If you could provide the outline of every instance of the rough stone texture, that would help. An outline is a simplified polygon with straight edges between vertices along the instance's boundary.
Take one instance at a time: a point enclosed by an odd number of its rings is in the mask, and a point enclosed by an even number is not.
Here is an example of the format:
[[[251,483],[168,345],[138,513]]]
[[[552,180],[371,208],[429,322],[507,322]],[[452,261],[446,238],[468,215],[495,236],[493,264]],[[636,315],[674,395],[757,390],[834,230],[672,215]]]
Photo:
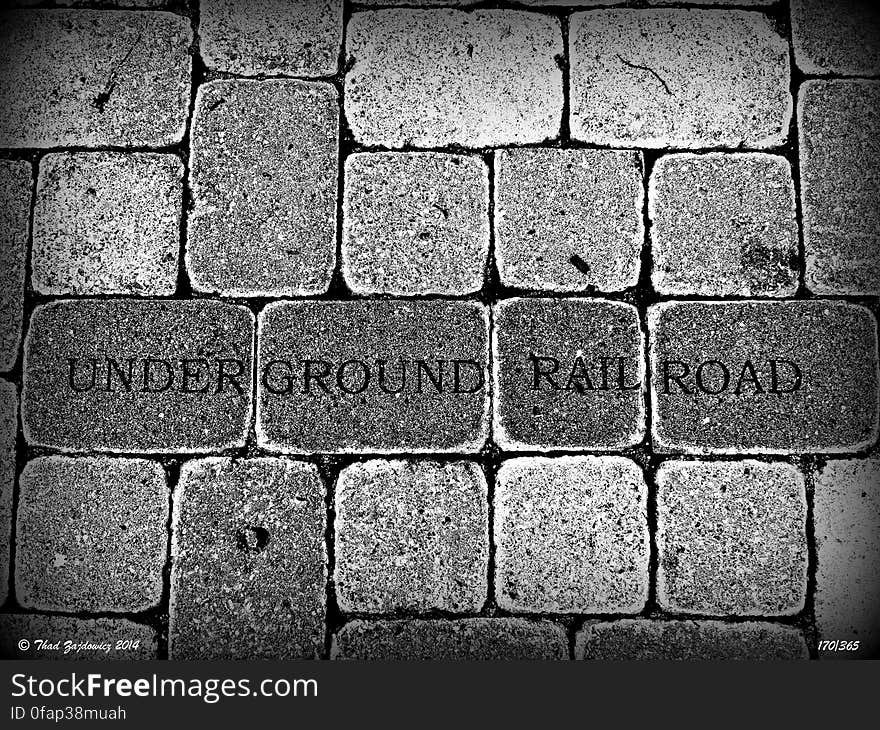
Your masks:
[[[286,80],[248,81],[226,80],[211,82],[199,87],[194,114],[191,147],[191,178],[193,208],[189,217],[186,262],[193,287],[199,291],[220,293],[225,296],[272,296],[321,294],[328,288],[335,259],[336,201],[338,169],[338,111],[336,90],[327,83]]]
[[[847,452],[867,448],[877,440],[878,390],[876,320],[869,310],[847,302],[815,300],[776,302],[667,302],[648,309],[652,364],[653,442],[656,451],[704,454]],[[774,364],[777,374],[775,391],[773,379]],[[802,374],[798,379],[792,362]],[[701,372],[702,388],[697,383]]]
[[[243,307],[209,301],[141,301],[123,300],[59,301],[35,308],[25,344],[22,416],[25,437],[31,445],[67,450],[90,450],[153,453],[185,453],[216,450],[244,445],[251,409],[253,315]]]
[[[504,450],[590,449],[601,450],[619,449],[638,444],[645,435],[644,347],[637,309],[616,301],[573,299],[509,299],[497,304],[494,313],[493,349],[494,387],[494,439]]]
[[[802,85],[798,106],[798,124],[800,139],[800,170],[807,287],[817,294],[880,294],[880,140],[880,83],[875,81],[841,80],[837,81],[809,81]]]
[[[452,6],[465,7],[482,2],[482,0],[359,0],[358,4],[366,6],[407,6],[430,7],[448,7]]]
[[[181,470],[180,485],[174,501],[169,652],[172,659],[202,659],[315,658],[323,648],[326,601],[327,557],[324,539],[326,520],[325,493],[316,466],[283,458],[260,458],[246,459],[210,458],[186,463]]]
[[[350,453],[452,452],[465,453],[479,451],[487,437],[489,404],[488,379],[488,311],[476,302],[422,301],[275,302],[268,305],[259,316],[257,439],[261,447],[293,453],[335,452]]]
[[[331,658],[341,660],[559,660],[568,659],[568,646],[566,634],[562,626],[548,621],[532,621],[515,618],[475,618],[452,621],[444,620],[352,621],[344,625],[334,637]]]
[[[0,659],[61,660],[65,661],[78,660],[102,661],[109,660],[151,660],[157,658],[157,635],[153,628],[127,620],[103,618],[91,620],[60,616],[50,616],[27,614],[1,614],[0,619]],[[30,642],[29,650],[23,652],[17,644],[22,638]]]
[[[118,8],[132,8],[159,9],[173,4],[174,0],[54,0],[55,4],[59,6],[76,7],[85,6],[92,7],[113,9]],[[19,0],[19,5],[33,5],[38,4],[42,0]]]
[[[168,490],[164,471],[159,463],[138,459],[49,456],[28,462],[21,475],[17,519],[15,572],[16,596],[21,606],[42,610],[76,612],[140,612],[156,606],[162,598],[162,575],[167,552]]]
[[[744,459],[740,462],[664,462],[657,471],[657,549],[658,553],[657,600],[661,607],[673,612],[715,615],[793,615],[804,609],[808,561],[805,528],[807,510],[804,477],[795,467],[785,463],[767,463]]]
[[[336,73],[342,37],[342,0],[258,0],[201,0],[199,33],[201,54],[208,68],[246,76],[267,75],[324,76]]]
[[[661,157],[655,164],[649,185],[648,208],[652,222],[651,239],[654,264],[651,281],[658,292],[666,295],[730,296],[793,296],[798,288],[798,232],[795,214],[795,193],[790,165],[784,157],[764,154],[677,154]]]
[[[880,15],[875,4],[867,0],[791,0],[791,21],[794,56],[797,66],[807,74],[834,73],[848,75],[880,75]]]
[[[42,294],[100,294],[169,295],[175,293],[180,240],[183,164],[175,155],[99,152],[50,154],[40,161],[34,222],[31,286]]]
[[[569,7],[591,7],[642,4],[650,6],[681,5],[708,5],[723,6],[727,5],[744,6],[772,5],[778,0],[644,0],[640,2],[632,0],[518,0],[519,4],[531,6],[546,7],[562,6]]]
[[[0,147],[105,146],[163,146],[179,143],[184,134],[190,94],[191,60],[188,50],[193,38],[189,18],[162,12],[139,11],[55,10],[13,10],[6,14],[4,42],[0,48],[0,75],[5,81],[0,97]]]
[[[32,173],[30,163],[25,161],[0,160],[0,372],[11,370],[14,366],[17,358],[21,334],[26,250],[29,224],[28,220],[31,198]]]
[[[561,26],[557,18],[510,10],[479,10],[475,11],[391,9],[354,14],[347,27],[346,48],[350,69],[346,78],[345,113],[355,139],[363,144],[394,148],[455,145],[482,147],[543,141],[559,135],[563,101],[562,72],[555,58],[563,53]]]
[[[477,157],[429,153],[357,153],[348,157],[345,164],[342,252],[343,273],[349,287],[357,294],[383,293],[398,295],[440,294],[461,295],[472,293],[482,288],[489,246],[489,187],[487,166]]]
[[[18,400],[15,385],[0,379],[0,607],[7,600],[9,583],[10,550],[12,535],[13,494],[16,464],[15,457],[17,426],[17,412]]]
[[[748,11],[667,9],[653,11],[626,9],[574,13],[570,20],[570,55],[571,136],[590,143],[624,147],[673,148],[739,147],[766,148],[785,143],[792,111],[788,44],[774,29],[769,17]]]
[[[802,633],[796,629],[771,623],[747,622],[728,624],[717,621],[658,621],[634,619],[624,619],[620,621],[589,623],[576,635],[575,659],[609,660],[806,660],[809,655]]]
[[[346,467],[340,474],[336,490],[336,568],[334,578],[339,608],[344,612],[432,611],[475,612],[482,608],[487,596],[487,571],[489,546],[487,485],[480,467],[471,462],[402,461],[371,460]]]
[[[647,489],[640,467],[623,457],[562,457],[554,458],[518,458],[503,462],[496,476],[494,530],[496,576],[495,585],[497,606],[512,611],[543,613],[636,613],[642,610],[648,595],[649,537],[647,519]]]
[[[814,476],[814,525],[817,553],[815,612],[819,641],[861,642],[857,651],[820,651],[820,656],[827,658],[880,658],[880,579],[877,572],[880,553],[880,461],[876,457],[865,460],[831,460]]]
[[[517,288],[559,291],[582,291],[593,288],[603,291],[618,291],[637,285],[644,232],[642,210],[644,194],[642,157],[640,152],[604,150],[512,149],[495,152],[495,258],[502,284]]]

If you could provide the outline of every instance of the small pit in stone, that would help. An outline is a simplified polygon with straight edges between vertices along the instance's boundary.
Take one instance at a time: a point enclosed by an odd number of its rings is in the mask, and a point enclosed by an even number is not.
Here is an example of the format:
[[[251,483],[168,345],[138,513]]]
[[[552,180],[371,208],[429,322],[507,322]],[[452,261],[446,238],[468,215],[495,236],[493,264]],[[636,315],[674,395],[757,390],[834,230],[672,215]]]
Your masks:
[[[570,263],[576,268],[584,275],[589,275],[591,272],[591,267],[583,258],[576,254],[572,254],[569,259]]]
[[[236,534],[236,542],[239,549],[246,552],[258,553],[263,551],[267,547],[270,538],[269,533],[265,528],[258,526],[249,526],[245,528],[238,530]]]

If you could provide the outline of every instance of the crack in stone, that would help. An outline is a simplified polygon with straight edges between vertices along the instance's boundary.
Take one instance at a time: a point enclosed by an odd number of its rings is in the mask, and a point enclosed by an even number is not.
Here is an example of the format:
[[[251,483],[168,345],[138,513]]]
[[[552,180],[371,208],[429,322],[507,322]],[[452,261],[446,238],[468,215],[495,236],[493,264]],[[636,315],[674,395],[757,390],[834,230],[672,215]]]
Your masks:
[[[108,102],[116,87],[118,72],[123,68],[130,58],[135,49],[142,39],[142,31],[137,37],[123,58],[111,70],[103,91],[100,92],[93,101],[93,105],[99,112],[103,113],[106,105]]]
[[[631,68],[647,71],[655,77],[662,85],[668,95],[673,95],[664,79],[653,69],[649,67],[632,63],[624,59],[620,54],[616,54],[618,59],[625,65]]]

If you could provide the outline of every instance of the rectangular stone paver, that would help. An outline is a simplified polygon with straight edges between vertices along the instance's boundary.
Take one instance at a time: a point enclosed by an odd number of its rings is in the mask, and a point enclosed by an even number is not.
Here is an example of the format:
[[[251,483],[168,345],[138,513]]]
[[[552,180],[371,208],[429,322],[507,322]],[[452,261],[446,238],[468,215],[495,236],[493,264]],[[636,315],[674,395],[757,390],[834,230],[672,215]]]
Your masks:
[[[621,9],[575,13],[570,19],[570,86],[571,106],[570,125],[572,138],[590,143],[622,147],[671,148],[747,147],[764,149],[785,143],[792,111],[788,46],[767,16],[749,11],[664,9],[659,10]]]
[[[664,155],[655,164],[649,185],[648,210],[652,222],[651,239],[653,261],[652,284],[663,295],[729,296],[793,296],[798,287],[798,232],[795,214],[795,193],[790,164],[784,157],[765,154],[710,153]]]
[[[880,81],[836,80],[832,81],[808,81],[801,86],[798,105],[799,152],[807,287],[817,294],[880,295],[880,140]]]
[[[162,600],[162,573],[166,562],[169,501],[165,473],[160,464],[142,459],[132,459],[51,456],[37,458],[26,465],[20,477],[20,492],[17,514],[15,577],[17,600],[24,607],[51,611],[139,613],[155,606]]]
[[[819,657],[836,659],[859,658],[877,658],[880,654],[880,581],[877,570],[880,553],[880,461],[876,457],[864,460],[829,460],[814,476],[814,525],[817,555],[815,611],[819,641],[836,642],[829,647],[820,646]]]
[[[617,621],[588,623],[576,636],[575,659],[603,660],[804,660],[809,658],[807,647],[802,633],[795,628],[771,623],[755,622],[725,623],[718,621],[665,621],[634,619],[624,619]]]
[[[489,190],[488,169],[480,157],[427,153],[370,153],[350,155],[346,160],[343,200],[342,268],[347,285],[357,294],[385,293],[395,295],[447,294],[462,295],[479,291],[483,285],[489,247]]]
[[[497,606],[510,611],[538,613],[639,613],[648,596],[649,537],[647,519],[647,490],[641,470],[633,461],[619,457],[518,458],[503,462],[497,474],[494,503],[495,585]]]
[[[390,148],[448,146],[481,147],[540,142],[559,135],[563,102],[562,73],[557,60],[563,52],[561,25],[557,18],[511,10],[390,10],[355,13],[347,26],[346,49],[350,69],[346,77],[345,114],[357,143]]]
[[[790,0],[791,10],[791,27],[794,55],[798,67],[806,74],[820,74],[833,73],[845,75],[863,76],[880,74],[880,16],[872,3],[862,0]]]
[[[169,644],[170,659],[278,659],[315,658],[323,649],[326,599],[327,557],[324,537],[326,522],[325,491],[315,466],[283,458],[258,458],[248,459],[210,458],[187,462],[182,469],[174,506]]]
[[[876,322],[869,309],[839,301],[816,300],[793,302],[670,302],[650,307],[648,317],[651,342],[653,425],[653,447],[662,452],[733,454],[744,453],[835,453],[864,450],[876,441],[878,421],[878,375]]]
[[[268,75],[319,76],[332,75],[337,68],[342,36],[342,0],[269,0],[262,2],[247,0],[201,0],[199,20],[200,52],[208,68],[247,76]]]
[[[15,385],[4,380],[0,380],[0,606],[4,603],[8,595],[10,569],[10,553],[12,534],[13,493],[16,467],[15,453],[16,449],[18,400]]]
[[[620,291],[637,284],[644,233],[642,210],[644,197],[642,156],[639,152],[604,150],[523,149],[498,150],[495,154],[495,258],[502,285],[518,288],[557,291],[582,291],[593,288],[603,291]]]
[[[442,463],[433,461],[373,460],[348,466],[341,471],[336,488],[336,567],[334,578],[339,608],[344,612],[432,611],[478,612],[487,599],[487,574],[489,549],[487,484],[479,465],[465,461]]]
[[[573,299],[509,299],[497,304],[494,313],[493,351],[494,383],[494,439],[504,450],[590,449],[599,450],[621,449],[638,444],[645,434],[644,347],[638,312],[633,306],[616,301]]]
[[[40,161],[34,222],[31,286],[42,294],[97,294],[170,295],[176,290],[181,217],[183,165],[178,156],[146,153],[134,154],[98,152],[49,154]]]
[[[0,54],[0,74],[5,81],[0,100],[0,147],[116,146],[166,146],[180,142],[184,135],[190,97],[192,32],[188,18],[162,11],[37,10],[16,10],[7,14],[4,41]]]
[[[26,250],[29,226],[29,212],[31,200],[32,176],[31,164],[27,161],[9,160],[0,160],[0,372],[11,370],[16,363],[21,336]]]
[[[257,439],[261,447],[293,453],[336,452],[474,452],[481,448],[488,432],[488,311],[476,302],[420,301],[277,302],[269,304],[259,315]]]
[[[662,463],[657,473],[657,547],[658,555],[657,600],[661,607],[674,613],[717,615],[794,615],[803,609],[807,590],[806,499],[804,476],[788,463],[769,463],[747,460],[738,462],[701,462],[671,461]]]
[[[31,445],[74,451],[88,450],[151,453],[176,453],[210,451],[243,445],[251,418],[253,315],[243,307],[205,300],[187,301],[144,301],[120,299],[63,301],[42,305],[34,309],[25,346],[22,416],[25,437]]]
[[[373,660],[559,660],[568,658],[568,643],[563,626],[547,621],[533,621],[516,618],[476,618],[452,621],[444,620],[350,621],[334,637],[332,659]]]
[[[336,90],[328,83],[287,80],[219,80],[200,86],[196,100],[191,141],[191,180],[193,207],[189,217],[186,264],[194,290],[230,296],[269,296],[321,294],[328,289],[335,259],[339,116]]]
[[[101,661],[112,660],[152,660],[157,658],[157,632],[148,626],[123,619],[100,618],[96,619],[81,619],[72,617],[9,613],[0,615],[0,659],[56,660],[68,661],[77,660]],[[25,651],[21,650],[19,643],[23,638],[29,645]]]

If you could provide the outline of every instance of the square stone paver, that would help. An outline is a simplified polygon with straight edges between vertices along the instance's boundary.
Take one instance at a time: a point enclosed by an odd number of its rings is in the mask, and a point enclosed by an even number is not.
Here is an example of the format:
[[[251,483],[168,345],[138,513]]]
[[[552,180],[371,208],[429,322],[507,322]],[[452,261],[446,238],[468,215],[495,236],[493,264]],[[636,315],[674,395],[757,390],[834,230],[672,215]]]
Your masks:
[[[497,305],[494,312],[493,353],[495,398],[494,403],[494,439],[505,450],[585,449],[602,450],[622,449],[639,443],[645,434],[644,361],[644,344],[637,310],[633,306],[616,301],[573,299],[508,299]]]
[[[41,294],[104,294],[171,295],[176,289],[180,243],[183,165],[178,157],[165,154],[98,152],[49,154],[40,161],[34,222],[31,286]]]
[[[505,610],[534,613],[637,613],[643,608],[648,595],[649,540],[647,518],[647,488],[640,468],[634,462],[620,457],[580,457],[518,458],[503,462],[497,474],[494,504],[495,585],[497,605]]]
[[[479,157],[429,153],[370,153],[350,155],[346,160],[343,205],[342,262],[346,283],[357,294],[423,295],[432,294],[463,295],[479,291],[483,285],[489,247],[489,184],[487,167]]]
[[[657,473],[657,541],[658,560],[657,599],[662,608],[674,613],[741,616],[756,615],[794,615],[804,608],[807,587],[806,500],[804,476],[788,463],[767,463],[748,460],[739,462],[663,462]]]
[[[165,567],[168,538],[167,528],[169,504],[165,472],[159,463],[140,459],[49,456],[29,461],[21,476],[17,518],[15,579],[17,600],[26,608],[75,613],[83,611],[133,613],[148,610],[159,604],[162,598],[162,573]]]
[[[334,578],[339,606],[343,612],[385,613],[402,610],[423,612],[438,610],[460,613],[480,611],[486,601],[489,545],[487,484],[479,465],[472,462],[439,463],[434,461],[374,460],[350,465],[341,471],[336,488],[336,569]]]
[[[644,241],[642,210],[644,197],[642,156],[639,152],[583,149],[572,150],[523,148],[495,151],[495,257],[501,283],[509,287],[550,291],[582,291],[592,288],[602,291],[620,291],[637,284]]]

